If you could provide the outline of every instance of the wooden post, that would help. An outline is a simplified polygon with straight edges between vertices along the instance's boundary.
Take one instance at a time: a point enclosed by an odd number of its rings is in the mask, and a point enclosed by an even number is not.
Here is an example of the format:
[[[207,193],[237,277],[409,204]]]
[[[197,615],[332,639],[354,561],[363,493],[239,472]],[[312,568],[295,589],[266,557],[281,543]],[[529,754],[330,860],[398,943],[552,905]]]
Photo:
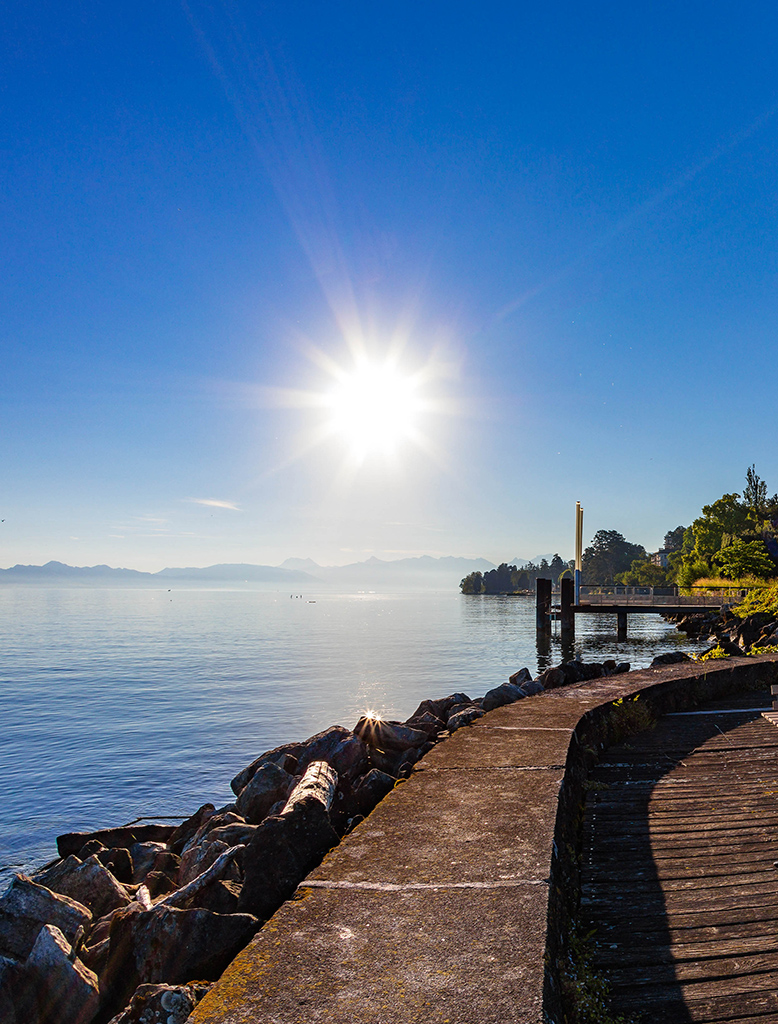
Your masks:
[[[574,580],[568,577],[563,577],[560,581],[560,612],[561,630],[564,632],[574,632],[575,626],[575,614],[573,610],[575,589]]]
[[[627,610],[621,610],[617,612],[617,638],[621,640],[627,638]]]
[[[574,585],[575,589],[575,605],[580,604],[580,589],[582,582],[582,551],[583,529],[583,509],[580,502],[576,502],[576,528],[575,551]]]
[[[550,631],[551,625],[550,613],[551,607],[552,583],[551,579],[536,578],[536,629],[542,631]]]

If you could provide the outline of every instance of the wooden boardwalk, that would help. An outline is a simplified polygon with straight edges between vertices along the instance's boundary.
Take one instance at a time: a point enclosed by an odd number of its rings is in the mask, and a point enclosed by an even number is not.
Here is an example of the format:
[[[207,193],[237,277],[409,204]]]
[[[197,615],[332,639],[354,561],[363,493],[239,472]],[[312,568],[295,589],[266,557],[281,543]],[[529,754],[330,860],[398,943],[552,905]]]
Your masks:
[[[657,1024],[687,1024],[691,1022],[778,1024],[778,866],[778,728],[752,709],[770,706],[767,694],[753,694],[708,706],[704,713],[665,716],[655,729],[607,751],[591,778],[585,817],[581,914],[584,926],[595,929],[595,965],[611,984],[613,1014]]]

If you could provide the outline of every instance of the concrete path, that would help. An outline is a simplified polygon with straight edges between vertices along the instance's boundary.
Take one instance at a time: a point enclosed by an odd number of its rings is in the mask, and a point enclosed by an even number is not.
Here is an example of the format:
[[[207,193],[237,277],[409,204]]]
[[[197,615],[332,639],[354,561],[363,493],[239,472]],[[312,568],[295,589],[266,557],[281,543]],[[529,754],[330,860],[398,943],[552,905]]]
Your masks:
[[[322,863],[240,954],[190,1018],[191,1024],[498,1024],[541,1024],[544,1002],[552,1020],[562,1021],[552,975],[568,911],[578,900],[576,837],[587,772],[601,743],[630,731],[630,716],[619,701],[641,693],[655,710],[675,710],[744,685],[766,684],[776,676],[777,659],[735,659],[708,670],[680,666],[613,677],[549,692],[497,710],[438,745],[394,791]],[[544,956],[550,957],[551,972],[544,971]]]

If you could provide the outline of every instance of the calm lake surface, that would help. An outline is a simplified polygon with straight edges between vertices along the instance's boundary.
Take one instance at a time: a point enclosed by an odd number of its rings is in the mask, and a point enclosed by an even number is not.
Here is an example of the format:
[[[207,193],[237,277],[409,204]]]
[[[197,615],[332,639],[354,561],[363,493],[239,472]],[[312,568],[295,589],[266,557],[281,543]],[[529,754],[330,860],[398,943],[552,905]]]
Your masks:
[[[617,642],[615,616],[578,616],[575,648],[562,647],[558,636],[539,649],[534,626],[534,599],[461,595],[447,592],[337,595],[321,593],[292,598],[286,593],[239,590],[117,590],[2,587],[0,594],[2,728],[0,732],[0,775],[4,791],[0,821],[0,885],[15,871],[27,870],[56,856],[55,837],[62,832],[118,825],[141,816],[188,815],[207,800],[220,805],[232,799],[229,779],[265,749],[310,735],[334,723],[351,727],[367,708],[390,718],[406,719],[422,699],[462,690],[476,698],[525,665],[534,673],[577,654],[589,662],[612,657],[642,668],[664,650],[699,648],[657,615],[630,616],[628,641]]]

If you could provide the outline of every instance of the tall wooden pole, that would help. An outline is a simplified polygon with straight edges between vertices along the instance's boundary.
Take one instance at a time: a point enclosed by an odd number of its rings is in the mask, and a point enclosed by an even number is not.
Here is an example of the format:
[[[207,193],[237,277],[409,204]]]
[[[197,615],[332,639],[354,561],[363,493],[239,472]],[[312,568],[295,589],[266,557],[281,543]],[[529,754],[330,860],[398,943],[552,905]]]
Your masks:
[[[582,581],[582,549],[583,527],[583,508],[578,500],[576,503],[576,524],[575,557],[574,586],[575,592],[574,596],[576,605],[580,604],[580,589]]]

